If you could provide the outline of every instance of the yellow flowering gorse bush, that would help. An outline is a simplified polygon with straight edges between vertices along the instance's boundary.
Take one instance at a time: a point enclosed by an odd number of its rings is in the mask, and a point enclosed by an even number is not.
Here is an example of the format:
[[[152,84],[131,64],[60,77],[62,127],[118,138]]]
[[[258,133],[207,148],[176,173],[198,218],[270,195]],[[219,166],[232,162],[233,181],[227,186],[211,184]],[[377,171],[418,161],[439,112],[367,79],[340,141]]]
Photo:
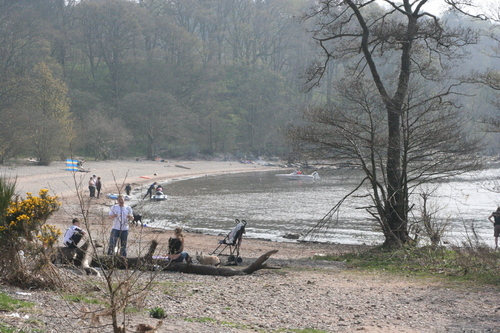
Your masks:
[[[41,240],[44,245],[51,246],[56,242],[61,232],[53,226],[44,225],[49,216],[59,209],[61,203],[57,201],[58,196],[48,196],[48,189],[40,189],[38,197],[34,196],[28,191],[26,199],[22,200],[17,199],[11,203],[6,212],[5,219],[2,219],[0,227],[0,235],[6,237],[16,238],[20,237],[25,239],[31,241],[36,237]]]
[[[25,199],[16,195],[15,183],[4,178],[0,177],[0,273],[0,280],[17,285],[35,286],[52,288],[61,285],[58,273],[53,267],[51,261],[55,252],[54,246],[61,233],[56,227],[45,224],[48,219],[60,206],[56,196],[50,196],[47,189],[40,190],[37,197],[28,192]]]
[[[41,229],[41,234],[36,237],[42,242],[44,246],[49,247],[53,247],[56,242],[61,234],[61,230],[56,227],[52,225],[43,225]]]

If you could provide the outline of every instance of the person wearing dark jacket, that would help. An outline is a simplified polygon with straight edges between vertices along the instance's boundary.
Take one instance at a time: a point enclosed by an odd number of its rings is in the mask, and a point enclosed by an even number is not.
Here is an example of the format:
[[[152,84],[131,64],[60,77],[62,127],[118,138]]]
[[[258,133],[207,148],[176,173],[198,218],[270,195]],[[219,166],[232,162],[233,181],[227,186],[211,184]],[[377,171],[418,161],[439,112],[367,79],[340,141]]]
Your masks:
[[[494,228],[495,248],[496,249],[498,249],[498,238],[500,235],[500,207],[498,207],[496,211],[491,214],[488,218],[491,223],[493,224]]]
[[[95,183],[96,191],[97,196],[95,197],[99,198],[100,197],[101,187],[102,189],[101,177],[97,177],[97,179]]]
[[[144,199],[149,195],[150,200],[152,196],[156,186],[157,182],[153,182],[155,183],[152,183],[148,189],[146,194],[143,199]]]
[[[192,260],[188,253],[184,251],[184,238],[183,231],[181,227],[177,227],[174,231],[174,236],[169,238],[168,247],[168,257],[170,261],[177,262],[183,262],[185,259],[189,266],[192,264]]]
[[[125,188],[126,195],[129,196],[130,196],[131,191],[132,189],[130,183],[128,183]]]

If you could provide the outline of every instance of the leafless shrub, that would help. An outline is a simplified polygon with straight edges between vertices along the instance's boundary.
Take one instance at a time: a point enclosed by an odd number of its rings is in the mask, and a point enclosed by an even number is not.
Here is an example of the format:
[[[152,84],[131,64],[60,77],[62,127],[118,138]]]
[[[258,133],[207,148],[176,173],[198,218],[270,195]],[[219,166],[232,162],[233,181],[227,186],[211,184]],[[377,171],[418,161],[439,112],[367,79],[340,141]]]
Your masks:
[[[449,227],[450,223],[449,220],[441,220],[437,218],[437,215],[441,209],[436,203],[431,200],[436,189],[437,188],[432,189],[428,188],[422,188],[422,190],[419,194],[419,203],[416,209],[418,213],[415,217],[415,222],[411,225],[410,229],[414,236],[413,239],[418,240],[419,236],[422,236],[429,240],[431,247],[438,247],[442,242],[442,237]]]
[[[455,254],[455,265],[457,268],[457,274],[465,275],[469,273],[494,275],[497,276],[500,274],[500,268],[498,265],[499,253],[487,245],[481,237],[480,237],[475,229],[474,223],[467,225],[464,222],[465,240],[458,244],[452,245],[451,247]]]

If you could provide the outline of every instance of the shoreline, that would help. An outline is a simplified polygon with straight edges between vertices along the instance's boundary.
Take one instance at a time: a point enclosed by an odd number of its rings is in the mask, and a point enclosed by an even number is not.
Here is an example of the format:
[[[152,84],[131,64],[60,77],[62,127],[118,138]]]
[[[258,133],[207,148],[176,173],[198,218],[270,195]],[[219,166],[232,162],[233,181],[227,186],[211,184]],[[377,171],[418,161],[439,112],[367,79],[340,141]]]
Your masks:
[[[126,201],[126,205],[136,208],[141,205],[141,198],[146,192],[150,184],[155,181],[168,186],[168,183],[208,176],[263,171],[281,171],[287,169],[274,165],[269,165],[265,162],[249,164],[236,161],[206,161],[202,160],[194,161],[174,160],[162,162],[157,161],[125,159],[127,160],[86,161],[82,167],[90,172],[73,172],[65,170],[65,162],[54,162],[50,166],[22,165],[6,167],[0,167],[1,174],[12,177],[16,177],[16,192],[23,198],[28,191],[36,195],[41,188],[48,188],[50,195],[57,195],[61,205],[60,209],[48,219],[47,224],[55,225],[63,234],[70,221],[75,217],[82,218],[84,213],[88,215],[84,223],[87,230],[98,230],[100,242],[107,243],[106,235],[110,226],[109,221],[105,217],[109,208],[117,201],[106,198],[106,193],[124,193],[124,186],[130,182],[132,186],[132,199]],[[267,244],[274,247],[273,244],[288,244],[293,247],[305,243],[314,248],[313,244],[318,244],[322,246],[349,248],[365,248],[369,245],[331,242],[300,242],[286,238],[280,239],[273,239],[262,237],[245,237],[245,239]],[[102,178],[103,186],[100,198],[90,199],[87,184],[89,178],[94,174]],[[141,232],[141,236],[150,239],[155,239],[158,234],[167,233],[173,229],[167,226],[161,227],[149,225]],[[194,235],[198,238],[204,236],[209,238],[218,237],[223,233],[209,232],[199,229],[185,228],[187,235]],[[207,251],[201,247],[199,250]]]
[[[279,167],[259,164],[245,164],[232,161],[228,162],[214,161],[181,161],[177,160],[167,162],[126,160],[110,161],[86,162],[83,167],[91,172],[71,172],[65,170],[65,162],[55,162],[49,166],[24,165],[13,167],[1,167],[0,170],[4,176],[16,177],[16,192],[23,198],[27,191],[37,195],[39,190],[44,188],[49,189],[49,195],[57,195],[61,205],[60,209],[48,219],[47,224],[56,225],[63,234],[73,217],[81,218],[87,211],[83,226],[94,234],[99,241],[106,245],[111,224],[105,217],[110,206],[114,204],[116,200],[106,198],[107,193],[124,193],[123,189],[129,181],[132,185],[132,199],[126,201],[126,205],[133,207],[140,204],[140,197],[145,194],[148,186],[154,181],[164,184],[174,181],[178,181],[207,176],[262,171],[279,170],[284,169]],[[154,239],[164,244],[166,235],[170,235],[170,228],[146,227],[130,227],[131,232],[129,246],[136,249],[137,253],[141,252],[145,240],[150,241]],[[191,239],[196,239],[197,246],[191,247],[190,252],[201,251],[206,252],[208,246],[221,236],[197,230],[186,229],[187,236]],[[103,187],[100,198],[90,199],[87,185],[87,179],[94,175],[102,177]],[[248,244],[250,240],[260,245],[264,243],[274,248],[277,242],[271,240],[254,238],[246,238]],[[285,242],[291,246],[298,245],[298,242]],[[137,237],[142,242],[134,242]],[[59,242],[62,246],[62,236]],[[146,176],[150,178],[140,178]]]
[[[235,161],[187,161],[175,160],[162,162],[158,161],[138,160],[109,160],[107,161],[89,161],[84,163],[84,168],[88,172],[73,172],[65,170],[65,162],[54,162],[49,166],[26,165],[10,166],[4,166],[0,167],[2,175],[16,180],[16,190],[21,196],[27,192],[36,193],[43,188],[49,189],[52,195],[58,195],[63,200],[76,196],[76,192],[88,193],[87,182],[91,175],[102,177],[103,187],[101,194],[112,193],[119,191],[123,193],[124,184],[130,183],[137,188],[155,181],[162,183],[174,180],[179,180],[212,175],[222,175],[228,173],[277,170],[281,167],[261,164],[246,164]]]
[[[265,162],[249,164],[236,161],[189,161],[177,160],[165,161],[129,160],[95,161],[86,161],[82,167],[90,172],[73,172],[65,170],[65,162],[55,162],[48,166],[24,165],[0,167],[2,175],[16,178],[16,192],[23,198],[26,191],[37,195],[40,189],[49,189],[49,195],[57,195],[61,205],[60,209],[48,219],[47,224],[54,225],[64,233],[73,218],[77,217],[83,220],[82,227],[91,233],[94,240],[107,245],[111,224],[107,217],[107,212],[116,200],[106,198],[106,193],[124,193],[123,189],[129,181],[132,185],[134,197],[144,195],[149,185],[154,181],[162,183],[207,176],[248,172],[282,170],[279,166],[269,165]],[[243,237],[242,256],[249,258],[256,258],[267,251],[279,248],[279,253],[273,257],[277,259],[286,259],[311,258],[314,254],[341,253],[366,249],[366,245],[302,242],[284,240],[283,242],[270,239]],[[171,229],[152,227],[131,227],[129,237],[129,257],[140,255],[153,239],[159,242],[157,253],[161,253],[171,234]],[[226,235],[220,234],[216,235],[186,228],[187,252],[193,253],[199,252],[208,253]],[[102,178],[103,186],[100,198],[90,199],[87,184],[89,178],[94,174]],[[130,206],[140,203],[140,199],[125,202]],[[58,243],[62,246],[62,236]]]

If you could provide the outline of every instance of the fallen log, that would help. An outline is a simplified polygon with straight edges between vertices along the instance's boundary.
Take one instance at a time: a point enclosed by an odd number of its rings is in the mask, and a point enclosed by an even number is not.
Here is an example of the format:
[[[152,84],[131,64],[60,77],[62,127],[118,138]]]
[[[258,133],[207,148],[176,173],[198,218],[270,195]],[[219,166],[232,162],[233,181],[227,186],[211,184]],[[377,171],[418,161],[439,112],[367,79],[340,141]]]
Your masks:
[[[84,250],[77,248],[61,247],[57,247],[54,255],[52,259],[52,263],[54,264],[71,265],[79,267],[83,258],[85,254]]]
[[[254,262],[244,269],[237,269],[224,266],[220,267],[205,265],[190,265],[186,263],[179,263],[153,260],[154,263],[159,266],[165,271],[173,271],[191,274],[223,276],[229,276],[246,275],[251,274],[258,270],[267,268],[265,263],[271,255],[277,253],[279,250],[272,250],[262,255]]]
[[[64,246],[60,247],[56,247],[55,255],[52,259],[52,263],[57,264],[67,265],[71,265],[76,267],[80,267],[88,249],[91,247],[88,239],[81,247],[68,247]]]
[[[89,258],[88,256],[86,265],[94,252],[94,248],[101,248],[102,244],[95,242],[91,243],[91,240],[86,240],[81,247],[68,247],[64,246],[55,248],[55,252],[51,259],[53,264],[71,265],[77,267],[82,267],[84,258],[90,250]]]
[[[152,256],[155,251],[158,244],[157,240],[153,240],[147,253],[142,257],[135,257],[129,258],[118,255],[112,255],[100,256],[92,260],[90,266],[95,267],[100,267],[104,269],[142,269],[147,270],[152,269]]]
[[[248,275],[253,273],[258,270],[268,268],[265,262],[269,259],[270,256],[278,252],[278,250],[273,250],[266,253],[261,256],[254,262],[245,268],[236,268],[224,266],[220,267],[205,265],[197,265],[167,261],[162,259],[152,259],[158,243],[153,240],[148,251],[145,256],[141,257],[130,258],[122,257],[118,255],[108,256],[100,256],[93,259],[89,266],[88,259],[84,260],[86,268],[91,267],[99,267],[103,269],[129,269],[158,270],[203,275],[226,276]]]
[[[272,255],[278,252],[278,250],[272,250],[259,257],[256,261],[249,265],[247,268],[243,269],[244,274],[251,274],[256,271],[267,267],[265,263],[269,258]]]
[[[190,170],[192,168],[188,167],[181,165],[177,165],[176,163],[175,167],[186,169]]]
[[[92,246],[88,246],[88,242],[86,242],[85,245],[85,253],[83,258],[81,262],[81,266],[87,275],[91,275],[100,276],[99,272],[94,268],[90,266],[90,263],[92,259],[92,257],[94,253],[94,249]]]

